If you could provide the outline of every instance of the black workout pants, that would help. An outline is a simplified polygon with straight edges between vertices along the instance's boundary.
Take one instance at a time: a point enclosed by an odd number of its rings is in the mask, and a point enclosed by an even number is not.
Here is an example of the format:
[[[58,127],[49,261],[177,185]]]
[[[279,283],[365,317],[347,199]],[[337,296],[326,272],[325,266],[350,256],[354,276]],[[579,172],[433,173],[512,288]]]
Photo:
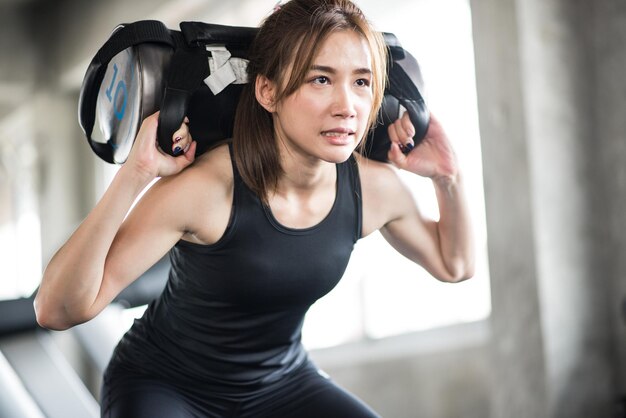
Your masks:
[[[102,389],[101,418],[157,418],[161,417],[190,418],[353,418],[380,418],[377,414],[356,397],[344,390],[322,375],[311,365],[307,365],[267,393],[238,401],[229,400],[209,396],[200,398],[186,394],[166,383],[134,376],[124,376],[119,373],[105,377]]]

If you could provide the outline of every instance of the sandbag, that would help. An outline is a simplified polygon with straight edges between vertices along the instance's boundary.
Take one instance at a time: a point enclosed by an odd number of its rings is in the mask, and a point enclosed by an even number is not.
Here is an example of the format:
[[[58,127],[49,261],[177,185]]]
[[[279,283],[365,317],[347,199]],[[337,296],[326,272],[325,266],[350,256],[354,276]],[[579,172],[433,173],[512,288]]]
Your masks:
[[[94,56],[87,70],[81,87],[79,99],[79,122],[92,149],[99,157],[110,163],[121,164],[125,162],[135,137],[145,117],[160,110],[157,138],[160,146],[166,152],[172,155],[172,136],[187,115],[190,120],[189,129],[197,145],[197,154],[203,153],[218,141],[232,137],[235,111],[243,85],[248,82],[246,75],[247,51],[257,32],[257,28],[228,26],[199,22],[182,22],[179,30],[170,30],[160,21],[139,21],[117,26],[109,38]],[[387,126],[398,118],[405,108],[416,130],[414,141],[416,145],[423,139],[428,127],[429,113],[422,94],[423,81],[417,60],[404,50],[394,34],[382,33],[389,51],[388,84],[376,126],[362,151],[367,157],[386,162],[389,145]]]

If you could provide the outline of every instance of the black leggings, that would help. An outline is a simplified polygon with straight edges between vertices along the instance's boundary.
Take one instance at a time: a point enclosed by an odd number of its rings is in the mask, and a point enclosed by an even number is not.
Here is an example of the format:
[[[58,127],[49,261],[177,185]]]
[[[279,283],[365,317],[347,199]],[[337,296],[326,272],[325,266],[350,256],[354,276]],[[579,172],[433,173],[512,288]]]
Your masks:
[[[116,373],[114,377],[105,378],[102,389],[101,418],[157,418],[161,417],[190,418],[308,418],[379,418],[379,416],[360,400],[320,374],[312,365],[306,365],[271,391],[260,396],[256,396],[237,401],[229,400],[218,397],[190,395],[164,382]]]

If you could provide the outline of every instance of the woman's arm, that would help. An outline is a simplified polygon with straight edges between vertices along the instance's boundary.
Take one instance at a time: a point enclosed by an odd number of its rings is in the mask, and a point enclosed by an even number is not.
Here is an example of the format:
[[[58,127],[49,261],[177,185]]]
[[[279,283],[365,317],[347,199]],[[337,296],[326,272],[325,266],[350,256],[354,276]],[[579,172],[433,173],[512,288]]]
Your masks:
[[[462,176],[456,158],[446,135],[437,119],[432,115],[426,139],[407,155],[402,154],[399,143],[406,144],[412,136],[412,126],[406,114],[392,125],[389,132],[392,145],[388,156],[391,162],[397,167],[432,179],[438,201],[440,216],[438,221],[425,219],[419,211],[412,194],[402,182],[393,167],[368,163],[363,180],[364,188],[364,234],[378,228],[387,241],[402,254],[426,268],[434,277],[447,282],[457,282],[471,277],[474,273],[474,242],[468,206],[466,200]]]
[[[181,236],[181,221],[165,207],[159,214],[160,220],[143,205],[138,211],[152,230],[149,234],[142,234],[137,215],[131,215],[124,221],[133,203],[146,186],[156,177],[175,174],[187,167],[194,159],[195,145],[188,136],[185,141],[189,145],[184,156],[175,159],[159,151],[155,145],[158,113],[147,118],[142,125],[128,160],[120,169],[102,198],[77,229],[53,257],[45,270],[35,301],[35,309],[38,321],[42,326],[53,329],[65,329],[94,317],[125,287],[161,257]],[[184,125],[175,135],[188,135],[187,129]]]

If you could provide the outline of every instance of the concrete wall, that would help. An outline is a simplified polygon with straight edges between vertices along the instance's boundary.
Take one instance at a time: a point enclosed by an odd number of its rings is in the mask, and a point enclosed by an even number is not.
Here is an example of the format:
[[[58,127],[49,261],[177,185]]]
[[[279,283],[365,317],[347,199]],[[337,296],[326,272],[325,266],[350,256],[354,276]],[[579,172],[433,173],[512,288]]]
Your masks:
[[[363,399],[385,418],[431,418],[442,417],[485,418],[490,416],[490,361],[489,349],[490,328],[488,320],[474,323],[463,324],[374,341],[369,341],[312,351],[312,359],[339,384]]]
[[[534,213],[533,213],[529,155],[523,97],[524,88],[520,62],[516,7],[513,1],[484,0],[472,2],[479,116],[482,142],[488,238],[488,246],[492,299],[492,385],[491,392],[493,417],[546,417],[545,404],[546,390],[544,378],[545,366],[542,354],[543,341],[540,310],[537,253],[533,232]]]
[[[626,3],[610,1],[508,1],[476,0],[472,2],[474,20],[481,133],[483,143],[493,300],[491,348],[493,355],[492,413],[494,417],[617,417],[616,399],[624,394],[624,325],[618,312],[624,293],[623,259],[624,253],[624,176],[625,137],[624,118],[626,82],[623,75]]]
[[[587,32],[587,43],[590,47],[589,62],[593,64],[593,77],[590,83],[590,100],[592,104],[589,110],[594,122],[594,131],[591,139],[594,150],[590,164],[597,175],[596,187],[591,196],[593,210],[598,236],[594,252],[598,264],[603,269],[593,276],[594,284],[606,288],[608,297],[604,300],[609,311],[610,322],[613,332],[617,362],[612,365],[615,372],[616,384],[626,411],[626,219],[626,126],[626,80],[624,76],[626,65],[626,3],[603,0],[585,5],[580,12],[589,16],[592,26]]]

